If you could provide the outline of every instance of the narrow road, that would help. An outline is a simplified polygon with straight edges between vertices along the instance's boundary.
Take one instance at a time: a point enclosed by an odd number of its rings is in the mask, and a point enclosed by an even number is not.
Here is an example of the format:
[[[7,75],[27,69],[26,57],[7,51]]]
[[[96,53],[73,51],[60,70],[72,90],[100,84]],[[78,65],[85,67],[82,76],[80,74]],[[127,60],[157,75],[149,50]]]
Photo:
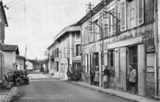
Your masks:
[[[35,78],[35,76],[39,76],[39,77],[36,81],[35,79],[31,79],[31,81],[30,85],[20,87],[20,91],[19,92],[20,98],[13,102],[132,102],[118,97],[109,95],[99,92],[85,88],[68,83],[64,81],[59,81],[55,79],[51,79],[39,73],[37,74],[32,74],[31,73],[30,78]]]

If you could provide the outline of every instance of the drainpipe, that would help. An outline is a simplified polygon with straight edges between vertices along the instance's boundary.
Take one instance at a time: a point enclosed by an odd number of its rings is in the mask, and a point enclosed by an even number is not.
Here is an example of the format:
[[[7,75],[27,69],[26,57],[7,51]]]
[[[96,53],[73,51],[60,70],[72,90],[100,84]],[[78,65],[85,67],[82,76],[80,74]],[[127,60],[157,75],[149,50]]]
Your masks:
[[[158,40],[158,11],[157,13],[158,9],[158,0],[154,0],[154,37],[155,51],[154,61],[154,65],[155,75],[154,73],[155,77],[155,99],[157,99],[159,94],[159,68],[158,64],[159,60],[158,62],[158,55],[159,57],[158,53],[159,49],[158,42],[159,38]]]

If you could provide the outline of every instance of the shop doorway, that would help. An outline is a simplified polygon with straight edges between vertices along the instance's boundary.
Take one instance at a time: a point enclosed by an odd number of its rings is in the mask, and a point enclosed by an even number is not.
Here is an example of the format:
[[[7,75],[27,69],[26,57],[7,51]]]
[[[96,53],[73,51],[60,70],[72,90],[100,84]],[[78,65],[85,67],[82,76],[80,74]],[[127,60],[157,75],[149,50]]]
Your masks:
[[[115,50],[109,50],[108,53],[108,66],[110,74],[109,75],[109,81],[108,79],[109,83],[109,87],[113,88],[116,86],[114,86],[115,72]]]
[[[95,75],[94,80],[96,85],[99,85],[99,53],[97,52],[98,53],[93,53],[93,70],[95,71]]]
[[[127,76],[128,77],[128,75],[130,71],[129,67],[131,65],[134,68],[136,69],[137,76],[136,76],[136,93],[138,88],[138,49],[137,49],[137,46],[132,46],[128,48],[128,60],[129,62],[127,63],[127,73],[128,73]],[[127,90],[130,91],[130,84],[129,84],[129,81],[127,80]],[[128,79],[128,78],[127,78]]]

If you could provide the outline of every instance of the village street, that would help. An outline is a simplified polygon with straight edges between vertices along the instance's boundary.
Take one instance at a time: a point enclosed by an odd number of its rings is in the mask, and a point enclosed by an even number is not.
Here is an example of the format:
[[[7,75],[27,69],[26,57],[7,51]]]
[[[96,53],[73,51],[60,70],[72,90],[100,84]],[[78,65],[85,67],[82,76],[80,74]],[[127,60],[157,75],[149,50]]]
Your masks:
[[[114,96],[109,95],[95,91],[85,88],[79,87],[81,86],[72,85],[71,83],[64,81],[60,81],[56,79],[53,79],[49,78],[42,74],[37,72],[38,73],[33,73],[29,75],[30,79],[30,85],[23,86],[19,88],[19,99],[13,101],[16,102],[130,102],[130,101]]]

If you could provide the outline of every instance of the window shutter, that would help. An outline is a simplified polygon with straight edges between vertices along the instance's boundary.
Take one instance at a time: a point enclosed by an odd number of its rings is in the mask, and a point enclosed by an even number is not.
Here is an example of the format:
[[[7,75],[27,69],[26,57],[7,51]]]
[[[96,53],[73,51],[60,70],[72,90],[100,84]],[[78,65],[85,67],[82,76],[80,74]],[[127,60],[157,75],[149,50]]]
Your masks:
[[[129,26],[127,27],[132,28],[136,27],[136,1],[135,0],[131,2],[129,2],[127,10],[128,9],[129,9],[128,13],[129,11],[128,16],[129,14],[128,18],[129,16],[129,21],[127,22]]]
[[[105,18],[104,21],[104,36],[107,37],[108,35],[108,18]]]
[[[115,35],[116,31],[116,22],[117,24],[116,17],[115,19],[112,15],[112,35]],[[117,18],[116,13],[116,5],[112,11],[112,14],[116,16]]]
[[[111,21],[111,15],[109,15],[108,18],[108,36],[111,36],[111,27],[112,29],[111,24],[112,26]]]
[[[120,9],[121,9],[120,13],[120,17],[121,27],[121,31],[127,30],[126,29],[126,4],[125,0],[123,0],[122,2],[121,0],[121,5]]]
[[[138,10],[137,8],[138,18],[137,19],[138,25],[140,25],[144,23],[144,0],[137,0]]]

